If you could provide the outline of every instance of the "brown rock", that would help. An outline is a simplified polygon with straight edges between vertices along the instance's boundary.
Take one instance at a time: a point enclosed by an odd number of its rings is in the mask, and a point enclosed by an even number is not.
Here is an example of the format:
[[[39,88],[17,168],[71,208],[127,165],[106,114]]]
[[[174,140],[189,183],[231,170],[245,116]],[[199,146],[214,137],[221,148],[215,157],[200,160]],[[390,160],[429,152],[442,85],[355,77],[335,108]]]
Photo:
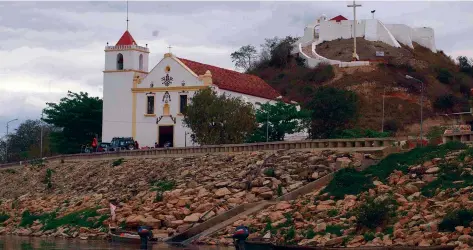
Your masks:
[[[424,172],[427,174],[434,174],[438,172],[439,172],[440,168],[438,167],[433,167],[428,169]]]
[[[220,189],[219,189],[215,191],[215,196],[218,198],[225,197],[223,196],[228,195],[232,193],[225,187]]]
[[[195,222],[199,221],[199,220],[201,216],[201,214],[199,213],[196,213],[189,215],[184,218],[184,222]]]
[[[283,201],[285,202],[278,202],[280,203],[276,204],[275,209],[278,210],[284,210],[290,208],[291,208],[291,204],[287,203],[289,202]]]
[[[414,185],[410,184],[406,184],[403,189],[406,194],[409,195],[413,194],[419,191],[419,188]]]
[[[330,246],[341,245],[339,244],[343,243],[344,239],[346,236],[343,236],[335,238],[328,240],[329,241],[325,242],[325,246]]]

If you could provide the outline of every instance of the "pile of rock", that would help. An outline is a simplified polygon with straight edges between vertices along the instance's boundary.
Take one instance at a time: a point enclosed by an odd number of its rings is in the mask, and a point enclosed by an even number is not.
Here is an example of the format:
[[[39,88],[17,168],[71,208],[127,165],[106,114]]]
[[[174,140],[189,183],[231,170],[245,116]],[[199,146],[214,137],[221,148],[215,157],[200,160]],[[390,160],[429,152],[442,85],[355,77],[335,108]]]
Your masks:
[[[458,152],[453,152],[442,159],[436,158],[419,165],[409,167],[408,172],[394,171],[384,183],[380,180],[373,181],[374,188],[357,196],[347,194],[344,199],[336,200],[324,193],[322,189],[300,197],[290,202],[282,201],[255,214],[241,218],[232,225],[208,237],[198,239],[201,244],[230,244],[229,236],[234,232],[236,226],[245,225],[249,227],[251,231],[250,239],[265,240],[281,244],[291,243],[306,246],[345,246],[349,247],[370,246],[419,246],[454,245],[458,249],[473,249],[473,222],[465,226],[457,226],[453,232],[439,230],[439,224],[449,212],[459,209],[473,209],[473,186],[460,186],[460,188],[445,188],[433,190],[432,197],[425,197],[422,191],[427,188],[442,175],[443,164],[455,164],[463,176],[471,175],[473,162],[468,156],[459,164]],[[374,229],[370,229],[361,226],[357,223],[356,208],[363,204],[369,199],[384,199],[389,197],[394,199],[398,203],[396,212],[391,219]],[[465,181],[461,180],[456,184],[461,184]]]
[[[187,229],[193,225],[199,223],[239,205],[246,203],[272,199],[294,190],[339,168],[351,165],[359,166],[361,163],[350,154],[344,154],[327,151],[279,151],[274,153],[264,152],[248,152],[229,155],[218,154],[172,158],[145,158],[127,159],[121,165],[113,167],[111,161],[82,161],[61,163],[57,162],[48,163],[43,167],[30,167],[19,170],[15,173],[0,171],[0,196],[4,197],[0,210],[10,215],[10,219],[4,223],[3,232],[34,235],[40,232],[40,226],[33,224],[34,229],[29,227],[30,233],[17,229],[22,213],[27,210],[32,213],[39,214],[57,211],[58,217],[87,208],[99,206],[102,213],[109,213],[109,200],[115,200],[118,204],[116,211],[116,220],[118,225],[132,227],[145,224],[155,228],[154,234],[164,238]],[[73,237],[100,237],[101,233],[68,229],[51,232],[42,232],[43,234]],[[158,180],[171,181],[175,183],[172,189],[158,194],[153,185]],[[43,180],[47,168],[53,170],[52,182],[53,188],[48,190]],[[104,224],[108,226],[109,219]]]

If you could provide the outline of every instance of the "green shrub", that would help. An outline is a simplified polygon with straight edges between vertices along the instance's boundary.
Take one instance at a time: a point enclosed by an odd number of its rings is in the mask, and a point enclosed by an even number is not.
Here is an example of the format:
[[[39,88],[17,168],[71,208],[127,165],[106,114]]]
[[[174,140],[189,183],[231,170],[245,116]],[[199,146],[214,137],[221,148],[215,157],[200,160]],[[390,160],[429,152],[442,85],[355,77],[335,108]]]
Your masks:
[[[98,214],[97,209],[85,209],[80,211],[79,211],[68,214],[60,218],[56,218],[56,215],[47,217],[43,226],[42,230],[48,230],[55,229],[62,226],[66,225],[82,227],[91,228],[97,228],[101,227],[103,222],[110,216],[108,215],[102,215]]]
[[[264,170],[264,175],[268,177],[275,177],[275,172],[274,168],[268,168]]]
[[[357,227],[361,228],[365,227],[370,229],[374,229],[379,226],[381,226],[388,221],[389,218],[393,215],[397,208],[397,204],[394,199],[389,197],[387,198],[378,200],[371,198],[357,208],[355,212],[357,219]]]
[[[335,175],[332,181],[328,184],[324,190],[324,192],[327,192],[339,199],[343,198],[347,194],[357,194],[372,187],[373,187],[372,183],[370,178],[366,176],[363,172],[358,171],[353,168],[345,168],[338,171]]]
[[[327,214],[328,214],[329,217],[334,217],[338,215],[339,213],[340,212],[336,209],[333,209],[329,210]]]
[[[437,77],[436,77],[441,83],[448,84],[450,83],[453,76],[448,69],[444,68],[439,68],[437,72]]]
[[[462,188],[473,185],[473,176],[469,173],[464,172],[463,167],[453,164],[445,164],[440,166],[440,172],[437,177],[437,179],[429,183],[423,187],[421,191],[423,195],[427,197],[431,197],[435,195],[437,189],[444,190],[450,188],[457,189]],[[470,152],[473,150],[469,150]]]
[[[0,214],[0,224],[4,222],[10,218],[11,217],[7,214],[3,212],[1,213]]]
[[[309,227],[306,232],[305,234],[305,238],[310,239],[314,238],[316,235],[315,231],[313,230],[312,226],[309,226]]]
[[[54,170],[48,168],[47,170],[46,168],[46,173],[45,177],[43,181],[43,183],[47,185],[47,189],[51,189],[53,185],[52,184],[52,175],[54,172]]]
[[[457,102],[457,98],[454,96],[450,94],[446,94],[448,95],[444,95],[440,96],[434,101],[433,106],[435,109],[440,110],[450,110],[454,107]]]
[[[469,226],[469,225],[473,220],[473,211],[471,210],[465,209],[461,209],[448,213],[446,216],[441,222],[439,225],[439,230],[442,231],[448,231],[453,232],[455,231],[455,227],[460,226],[470,227]]]
[[[16,170],[12,169],[6,169],[5,172],[11,174],[15,174],[18,172]]]
[[[124,161],[124,158],[120,158],[116,160],[115,159],[112,163],[112,166],[117,166],[121,165]]]
[[[331,79],[335,76],[332,66],[327,64],[319,64],[318,66],[306,73],[303,77],[303,81],[313,82],[317,84],[322,83]]]
[[[375,234],[371,232],[366,232],[363,236],[364,240],[368,242],[373,240],[375,238]]]
[[[41,167],[45,166],[45,161],[42,159],[35,159],[31,161],[30,160],[30,164],[33,166],[37,166]]]
[[[335,234],[335,235],[339,236],[343,235],[343,231],[345,228],[341,226],[337,225],[327,225],[326,228],[325,233]]]
[[[278,196],[282,196],[283,194],[282,186],[283,185],[279,184],[277,190],[277,194]]]
[[[151,190],[153,191],[157,191],[155,199],[156,203],[157,202],[163,201],[163,194],[165,191],[169,191],[174,189],[176,185],[176,182],[173,180],[167,180],[163,179],[161,180],[153,181],[151,184],[152,186]]]
[[[384,125],[383,130],[388,132],[395,133],[399,130],[400,124],[397,120],[394,120],[390,119],[385,121],[383,127]]]
[[[293,242],[291,241],[295,238],[296,232],[294,226],[291,226],[285,235],[284,234],[284,239],[286,243]]]

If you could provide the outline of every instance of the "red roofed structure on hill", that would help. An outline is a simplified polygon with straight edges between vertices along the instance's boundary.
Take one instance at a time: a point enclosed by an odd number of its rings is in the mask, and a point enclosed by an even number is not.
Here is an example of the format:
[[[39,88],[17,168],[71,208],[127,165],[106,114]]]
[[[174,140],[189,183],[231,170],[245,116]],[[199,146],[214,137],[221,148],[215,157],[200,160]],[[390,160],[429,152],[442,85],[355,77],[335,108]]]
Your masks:
[[[181,58],[177,58],[197,75],[204,75],[208,69],[212,75],[212,83],[216,85],[218,88],[226,90],[258,97],[274,100],[281,95],[262,79],[257,76],[238,72],[189,60]]]
[[[132,36],[129,32],[130,31],[126,30],[121,37],[117,43],[116,46],[125,45],[137,45],[137,44]]]
[[[328,21],[333,21],[340,22],[344,20],[348,20],[348,19],[341,15],[337,15],[339,16],[334,17]]]

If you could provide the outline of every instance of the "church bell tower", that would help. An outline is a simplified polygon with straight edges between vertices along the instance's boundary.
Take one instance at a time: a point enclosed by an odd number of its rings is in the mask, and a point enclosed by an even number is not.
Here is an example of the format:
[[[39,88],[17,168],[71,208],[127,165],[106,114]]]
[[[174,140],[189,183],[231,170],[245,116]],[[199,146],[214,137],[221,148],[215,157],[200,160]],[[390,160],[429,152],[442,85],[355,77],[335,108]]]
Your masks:
[[[135,124],[136,94],[132,93],[132,88],[136,88],[137,82],[133,80],[138,76],[142,79],[148,74],[148,67],[149,49],[138,45],[128,30],[126,30],[116,44],[113,46],[106,45],[105,50],[105,63],[103,83],[103,109],[102,142],[110,142],[113,137],[134,137],[136,132]]]

